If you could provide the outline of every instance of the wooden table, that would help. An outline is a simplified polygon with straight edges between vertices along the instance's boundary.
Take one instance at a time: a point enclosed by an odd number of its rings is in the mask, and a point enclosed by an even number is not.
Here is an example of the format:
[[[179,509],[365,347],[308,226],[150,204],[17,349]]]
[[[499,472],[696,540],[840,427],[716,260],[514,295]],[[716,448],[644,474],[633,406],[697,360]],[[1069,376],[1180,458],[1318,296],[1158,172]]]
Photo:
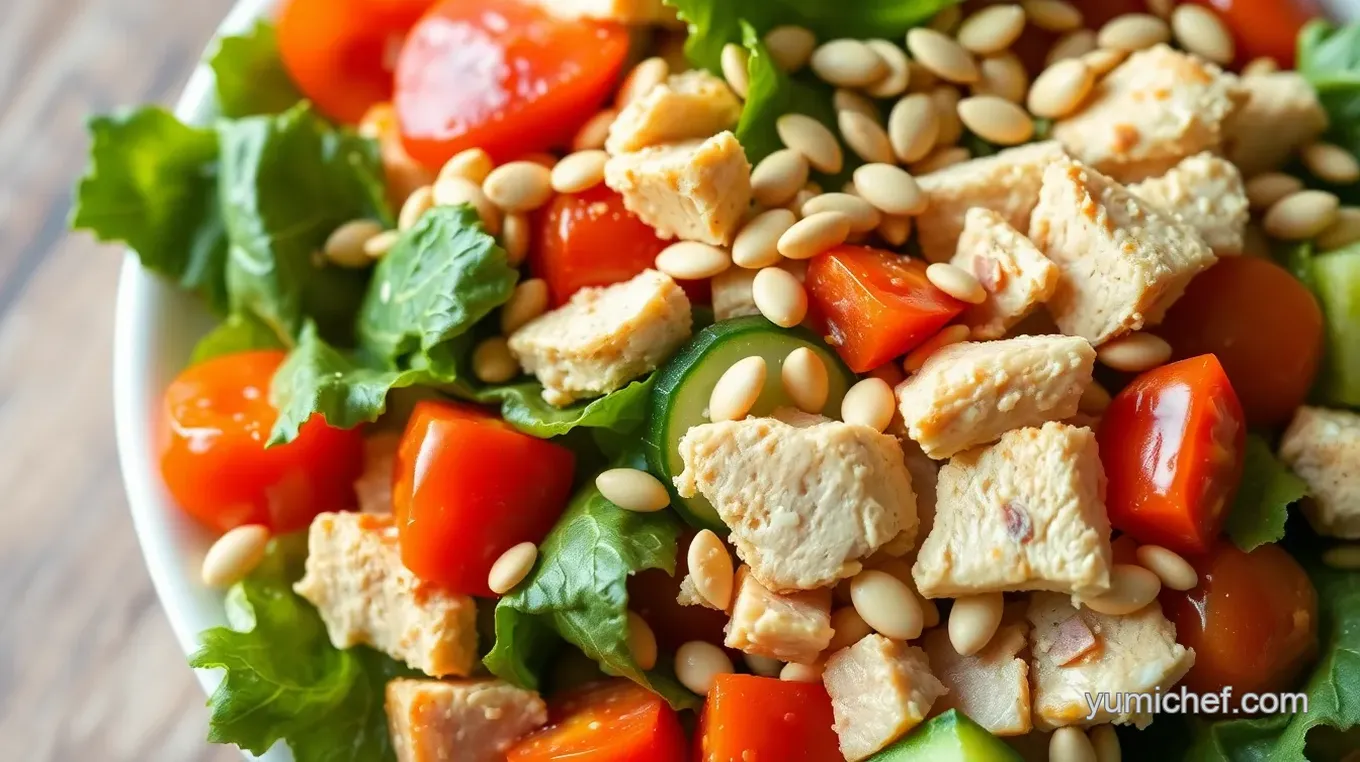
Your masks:
[[[82,122],[89,113],[150,100],[171,103],[231,0],[50,0],[0,4],[0,528],[0,760],[84,762],[240,760],[234,748],[207,745],[204,699],[174,640],[141,561],[119,475],[114,444],[110,380],[113,304],[120,252],[65,230],[72,186],[84,167],[87,142]]]

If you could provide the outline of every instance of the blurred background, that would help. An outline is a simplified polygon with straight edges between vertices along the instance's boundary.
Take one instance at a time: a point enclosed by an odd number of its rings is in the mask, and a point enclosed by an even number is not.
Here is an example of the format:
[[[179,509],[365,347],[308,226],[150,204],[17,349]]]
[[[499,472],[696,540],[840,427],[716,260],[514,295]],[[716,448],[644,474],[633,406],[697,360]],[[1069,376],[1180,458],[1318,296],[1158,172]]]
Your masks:
[[[90,113],[148,101],[171,104],[231,0],[52,0],[24,2],[0,1],[0,330],[0,556],[0,760],[137,760],[141,762],[239,761],[235,748],[210,746],[204,740],[207,716],[203,695],[181,655],[143,565],[124,496],[114,446],[110,380],[113,307],[120,251],[66,231],[73,184],[83,169],[88,145],[83,122]]]

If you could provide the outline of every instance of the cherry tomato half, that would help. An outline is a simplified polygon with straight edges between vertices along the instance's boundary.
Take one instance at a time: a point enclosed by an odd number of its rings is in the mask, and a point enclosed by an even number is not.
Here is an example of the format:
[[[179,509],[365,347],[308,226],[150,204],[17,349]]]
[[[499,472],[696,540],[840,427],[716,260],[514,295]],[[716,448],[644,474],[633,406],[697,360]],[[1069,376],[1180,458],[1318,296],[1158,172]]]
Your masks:
[[[593,684],[553,700],[550,707],[549,724],[519,741],[505,756],[508,762],[683,762],[686,740],[677,715],[659,696],[628,680],[614,679]]]
[[[500,162],[562,144],[595,112],[614,87],[629,51],[629,31],[621,25],[556,17],[536,5],[516,0],[443,0],[419,21],[409,36],[398,61],[394,102],[407,151],[429,167],[436,167],[466,148],[481,147]]]
[[[371,105],[391,99],[393,63],[407,33],[434,0],[287,0],[281,8],[277,26],[280,55],[290,76],[298,87],[325,114],[343,123],[357,123]]]
[[[518,543],[542,541],[566,506],[573,478],[574,458],[571,450],[517,431],[498,418],[474,406],[429,400],[417,403],[396,453],[393,501],[404,564],[419,578],[463,594],[491,597],[487,573],[500,555]]]
[[[1100,424],[1098,435],[1101,459],[1108,481],[1106,506],[1112,525],[1140,541],[1162,545],[1185,555],[1204,553],[1212,546],[1223,524],[1242,475],[1245,429],[1242,411],[1232,387],[1217,360],[1210,354],[1159,367],[1137,377],[1113,399]]]
[[[1267,427],[1284,423],[1305,400],[1317,373],[1324,346],[1324,319],[1314,295],[1285,269],[1268,260],[1254,256],[1224,257],[1213,267],[1195,278],[1156,331],[1172,344],[1177,359],[1212,353],[1218,358],[1242,404],[1249,425]]]
[[[1247,553],[1227,542],[1220,542],[1205,556],[1193,562],[1199,575],[1199,587],[1183,592],[1163,588],[1159,598],[1165,614],[1175,624],[1177,641],[1196,652],[1195,663],[1183,682],[1191,691],[1210,692],[1231,685],[1240,693],[1290,690],[1302,667],[1310,661],[1317,648],[1317,596],[1310,579],[1293,557],[1276,545],[1267,544]]]
[[[330,428],[319,414],[302,425],[294,441],[266,449],[265,445],[278,414],[269,400],[270,381],[286,355],[278,350],[224,355],[187,368],[166,389],[160,435],[160,464],[164,482],[179,506],[201,522],[221,532],[245,524],[263,524],[279,534],[302,529],[320,512],[354,509],[357,500],[353,484],[365,465],[362,433]]]

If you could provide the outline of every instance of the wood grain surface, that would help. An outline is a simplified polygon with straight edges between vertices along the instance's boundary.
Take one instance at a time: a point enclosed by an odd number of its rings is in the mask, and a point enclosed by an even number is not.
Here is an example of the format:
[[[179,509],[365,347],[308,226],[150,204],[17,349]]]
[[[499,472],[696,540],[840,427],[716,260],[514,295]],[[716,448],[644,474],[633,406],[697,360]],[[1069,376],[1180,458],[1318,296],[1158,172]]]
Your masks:
[[[231,0],[3,0],[0,4],[0,528],[0,760],[96,762],[224,762],[241,759],[234,748],[207,745],[204,699],[172,636],[141,561],[119,475],[114,444],[110,379],[113,305],[120,252],[66,231],[72,185],[83,169],[87,144],[83,124],[89,113],[149,101],[171,103]]]

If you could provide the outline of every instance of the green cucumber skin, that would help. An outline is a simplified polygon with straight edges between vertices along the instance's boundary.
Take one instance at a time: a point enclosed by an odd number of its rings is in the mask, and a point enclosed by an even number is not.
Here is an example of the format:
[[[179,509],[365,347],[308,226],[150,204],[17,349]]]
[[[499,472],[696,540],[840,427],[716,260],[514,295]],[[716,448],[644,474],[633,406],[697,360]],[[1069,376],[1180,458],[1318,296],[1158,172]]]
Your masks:
[[[649,469],[663,481],[672,498],[672,504],[686,522],[698,528],[711,530],[725,537],[729,529],[706,504],[694,505],[688,499],[680,497],[671,479],[675,475],[668,460],[669,450],[682,435],[670,436],[672,421],[681,412],[676,410],[676,395],[689,377],[702,372],[706,357],[729,340],[757,333],[767,333],[779,341],[808,347],[816,351],[827,365],[833,389],[824,412],[838,410],[840,397],[857,378],[832,351],[812,332],[802,328],[782,329],[758,315],[721,321],[698,332],[670,361],[659,370],[652,392],[646,433],[643,445]],[[686,428],[706,421],[696,417]],[[776,367],[770,373],[779,374]]]
[[[870,757],[864,762],[1023,762],[1021,756],[1004,742],[954,708],[913,729],[907,736]]]

